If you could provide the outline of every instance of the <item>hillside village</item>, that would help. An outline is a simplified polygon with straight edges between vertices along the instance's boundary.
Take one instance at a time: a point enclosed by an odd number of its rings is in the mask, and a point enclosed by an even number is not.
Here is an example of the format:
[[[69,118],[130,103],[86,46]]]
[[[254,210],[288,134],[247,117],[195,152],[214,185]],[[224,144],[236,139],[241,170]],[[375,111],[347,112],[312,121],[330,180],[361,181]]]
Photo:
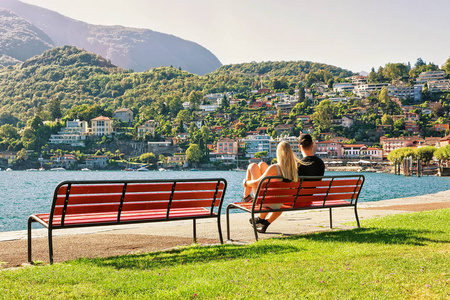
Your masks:
[[[172,118],[164,115],[164,108],[152,118],[144,120],[136,116],[137,110],[125,107],[114,111],[110,116],[100,114],[88,120],[70,119],[73,113],[52,121],[45,121],[37,114],[28,123],[36,133],[40,126],[48,126],[52,131],[39,152],[31,146],[12,152],[12,144],[0,154],[0,168],[10,168],[121,169],[135,169],[142,165],[152,168],[181,168],[198,167],[231,169],[245,167],[249,162],[264,159],[270,162],[276,157],[276,146],[281,140],[289,141],[299,156],[297,138],[300,133],[310,133],[316,140],[317,154],[330,163],[345,159],[353,160],[384,161],[391,151],[403,147],[444,146],[450,143],[448,115],[450,99],[450,81],[448,73],[442,70],[420,72],[417,77],[408,81],[372,82],[377,73],[373,70],[368,76],[354,75],[339,82],[310,82],[296,87],[282,82],[283,78],[273,80],[270,87],[264,87],[262,79],[257,88],[246,93],[231,91],[207,94],[191,91],[189,101],[181,102],[176,117]],[[27,129],[17,131],[22,141],[26,141]],[[3,144],[7,141],[4,136],[7,124],[2,126]],[[94,111],[99,108],[94,105],[88,108]],[[169,107],[169,103],[163,102],[163,106]]]

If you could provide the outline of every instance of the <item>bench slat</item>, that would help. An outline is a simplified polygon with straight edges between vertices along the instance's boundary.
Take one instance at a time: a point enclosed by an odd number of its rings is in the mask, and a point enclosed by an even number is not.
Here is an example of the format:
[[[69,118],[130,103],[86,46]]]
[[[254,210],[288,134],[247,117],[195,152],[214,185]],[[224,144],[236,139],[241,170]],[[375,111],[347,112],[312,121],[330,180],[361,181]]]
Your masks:
[[[302,188],[298,194],[300,195],[319,194],[330,193],[328,194],[341,193],[345,193],[354,192],[356,189],[357,193],[360,189],[360,187],[351,186],[339,187],[341,186],[335,187],[334,186],[330,188],[326,187],[314,188]],[[285,195],[296,195],[298,190],[293,188],[289,189],[284,189],[280,188],[278,189],[274,189],[270,188],[263,192],[266,196]]]
[[[77,194],[79,195],[70,195],[68,205],[84,204],[107,203],[120,203],[122,194],[105,194],[83,195]],[[126,194],[123,202],[146,201],[154,201],[169,200],[172,193],[168,192],[169,193],[144,193]],[[201,199],[213,199],[216,191],[207,191],[205,192],[189,192],[175,193],[173,196],[173,200]],[[57,206],[64,205],[65,200],[65,196],[58,196],[56,204]],[[222,197],[223,191],[218,191],[216,196],[216,200],[218,200]]]
[[[94,184],[90,185],[72,185],[70,192],[71,195],[86,194],[107,194],[122,193],[124,184]],[[163,183],[131,183],[127,185],[127,193],[130,192],[171,192],[174,183]],[[177,182],[175,191],[209,190],[215,191],[217,186],[217,181],[212,182]],[[68,186],[66,185],[60,187],[57,194],[60,195],[66,195]],[[220,190],[224,189],[224,185],[222,182],[218,185]]]

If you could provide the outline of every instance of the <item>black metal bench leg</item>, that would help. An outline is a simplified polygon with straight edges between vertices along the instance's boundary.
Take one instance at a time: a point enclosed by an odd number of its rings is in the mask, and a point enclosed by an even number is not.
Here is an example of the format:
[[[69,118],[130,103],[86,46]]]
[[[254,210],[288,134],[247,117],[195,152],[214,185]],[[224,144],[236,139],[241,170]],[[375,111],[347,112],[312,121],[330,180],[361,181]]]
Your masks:
[[[256,228],[255,217],[254,219],[254,215],[253,213],[251,214],[253,229],[254,229],[255,239],[257,242],[258,240],[258,233]]]
[[[33,221],[32,218],[28,218],[28,228],[27,226],[28,233],[27,237],[28,243],[28,262],[31,263],[32,263],[32,238],[31,225]]]
[[[332,223],[332,208],[329,208],[330,222],[330,228],[333,228]]]
[[[360,228],[360,224],[359,219],[357,212],[357,207],[355,206],[354,208],[356,220],[357,222],[358,228]]]
[[[196,219],[193,219],[193,243],[197,243],[196,238]]]
[[[49,258],[50,264],[53,264],[53,250],[52,235],[52,231],[49,227],[48,231],[48,235],[49,249]]]
[[[230,239],[230,219],[229,212],[231,208],[230,206],[227,206],[226,213],[226,221],[227,237],[228,242]]]
[[[218,228],[219,234],[219,238],[222,245],[223,243],[223,239],[221,227],[220,214],[219,214],[217,218]]]

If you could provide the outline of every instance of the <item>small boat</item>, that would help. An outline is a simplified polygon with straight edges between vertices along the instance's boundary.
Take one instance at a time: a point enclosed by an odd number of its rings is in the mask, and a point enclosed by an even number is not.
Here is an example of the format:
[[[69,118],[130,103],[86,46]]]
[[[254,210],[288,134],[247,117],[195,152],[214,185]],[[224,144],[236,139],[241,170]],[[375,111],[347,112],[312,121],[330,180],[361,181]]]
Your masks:
[[[59,167],[55,168],[51,168],[50,171],[66,171],[66,169],[62,167]]]
[[[14,171],[10,168],[8,168],[4,171]]]
[[[158,171],[162,172],[167,171],[165,168],[159,168]]]
[[[88,168],[82,168],[81,171],[92,171]]]
[[[190,171],[199,171],[196,169],[190,169]]]
[[[35,169],[31,168],[32,169],[26,169],[27,172],[37,172],[38,170],[39,169]]]
[[[45,168],[41,167],[40,169],[39,167],[39,171],[45,171]]]
[[[140,172],[145,171],[143,172],[149,171],[147,168],[143,167],[140,168],[136,170]]]

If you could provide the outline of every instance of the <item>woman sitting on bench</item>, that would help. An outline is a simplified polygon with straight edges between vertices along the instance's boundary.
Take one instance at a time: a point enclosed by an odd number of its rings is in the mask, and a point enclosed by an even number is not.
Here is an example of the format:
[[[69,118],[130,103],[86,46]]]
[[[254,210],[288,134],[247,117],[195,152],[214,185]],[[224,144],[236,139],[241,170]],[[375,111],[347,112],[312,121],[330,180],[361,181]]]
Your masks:
[[[253,163],[248,166],[247,173],[243,183],[244,187],[244,195],[243,202],[250,202],[254,200],[251,195],[251,191],[254,195],[261,179],[267,176],[283,176],[286,180],[293,181],[298,181],[297,159],[296,158],[289,143],[284,141],[282,141],[277,148],[277,164],[273,164],[269,166],[264,162],[257,164]],[[259,217],[255,221],[257,227],[257,231],[264,234],[269,225],[275,221],[283,212],[273,212],[268,220],[266,220],[268,213],[261,213]],[[270,207],[274,209],[280,208],[282,204],[272,204]],[[250,218],[250,224],[252,221]]]

